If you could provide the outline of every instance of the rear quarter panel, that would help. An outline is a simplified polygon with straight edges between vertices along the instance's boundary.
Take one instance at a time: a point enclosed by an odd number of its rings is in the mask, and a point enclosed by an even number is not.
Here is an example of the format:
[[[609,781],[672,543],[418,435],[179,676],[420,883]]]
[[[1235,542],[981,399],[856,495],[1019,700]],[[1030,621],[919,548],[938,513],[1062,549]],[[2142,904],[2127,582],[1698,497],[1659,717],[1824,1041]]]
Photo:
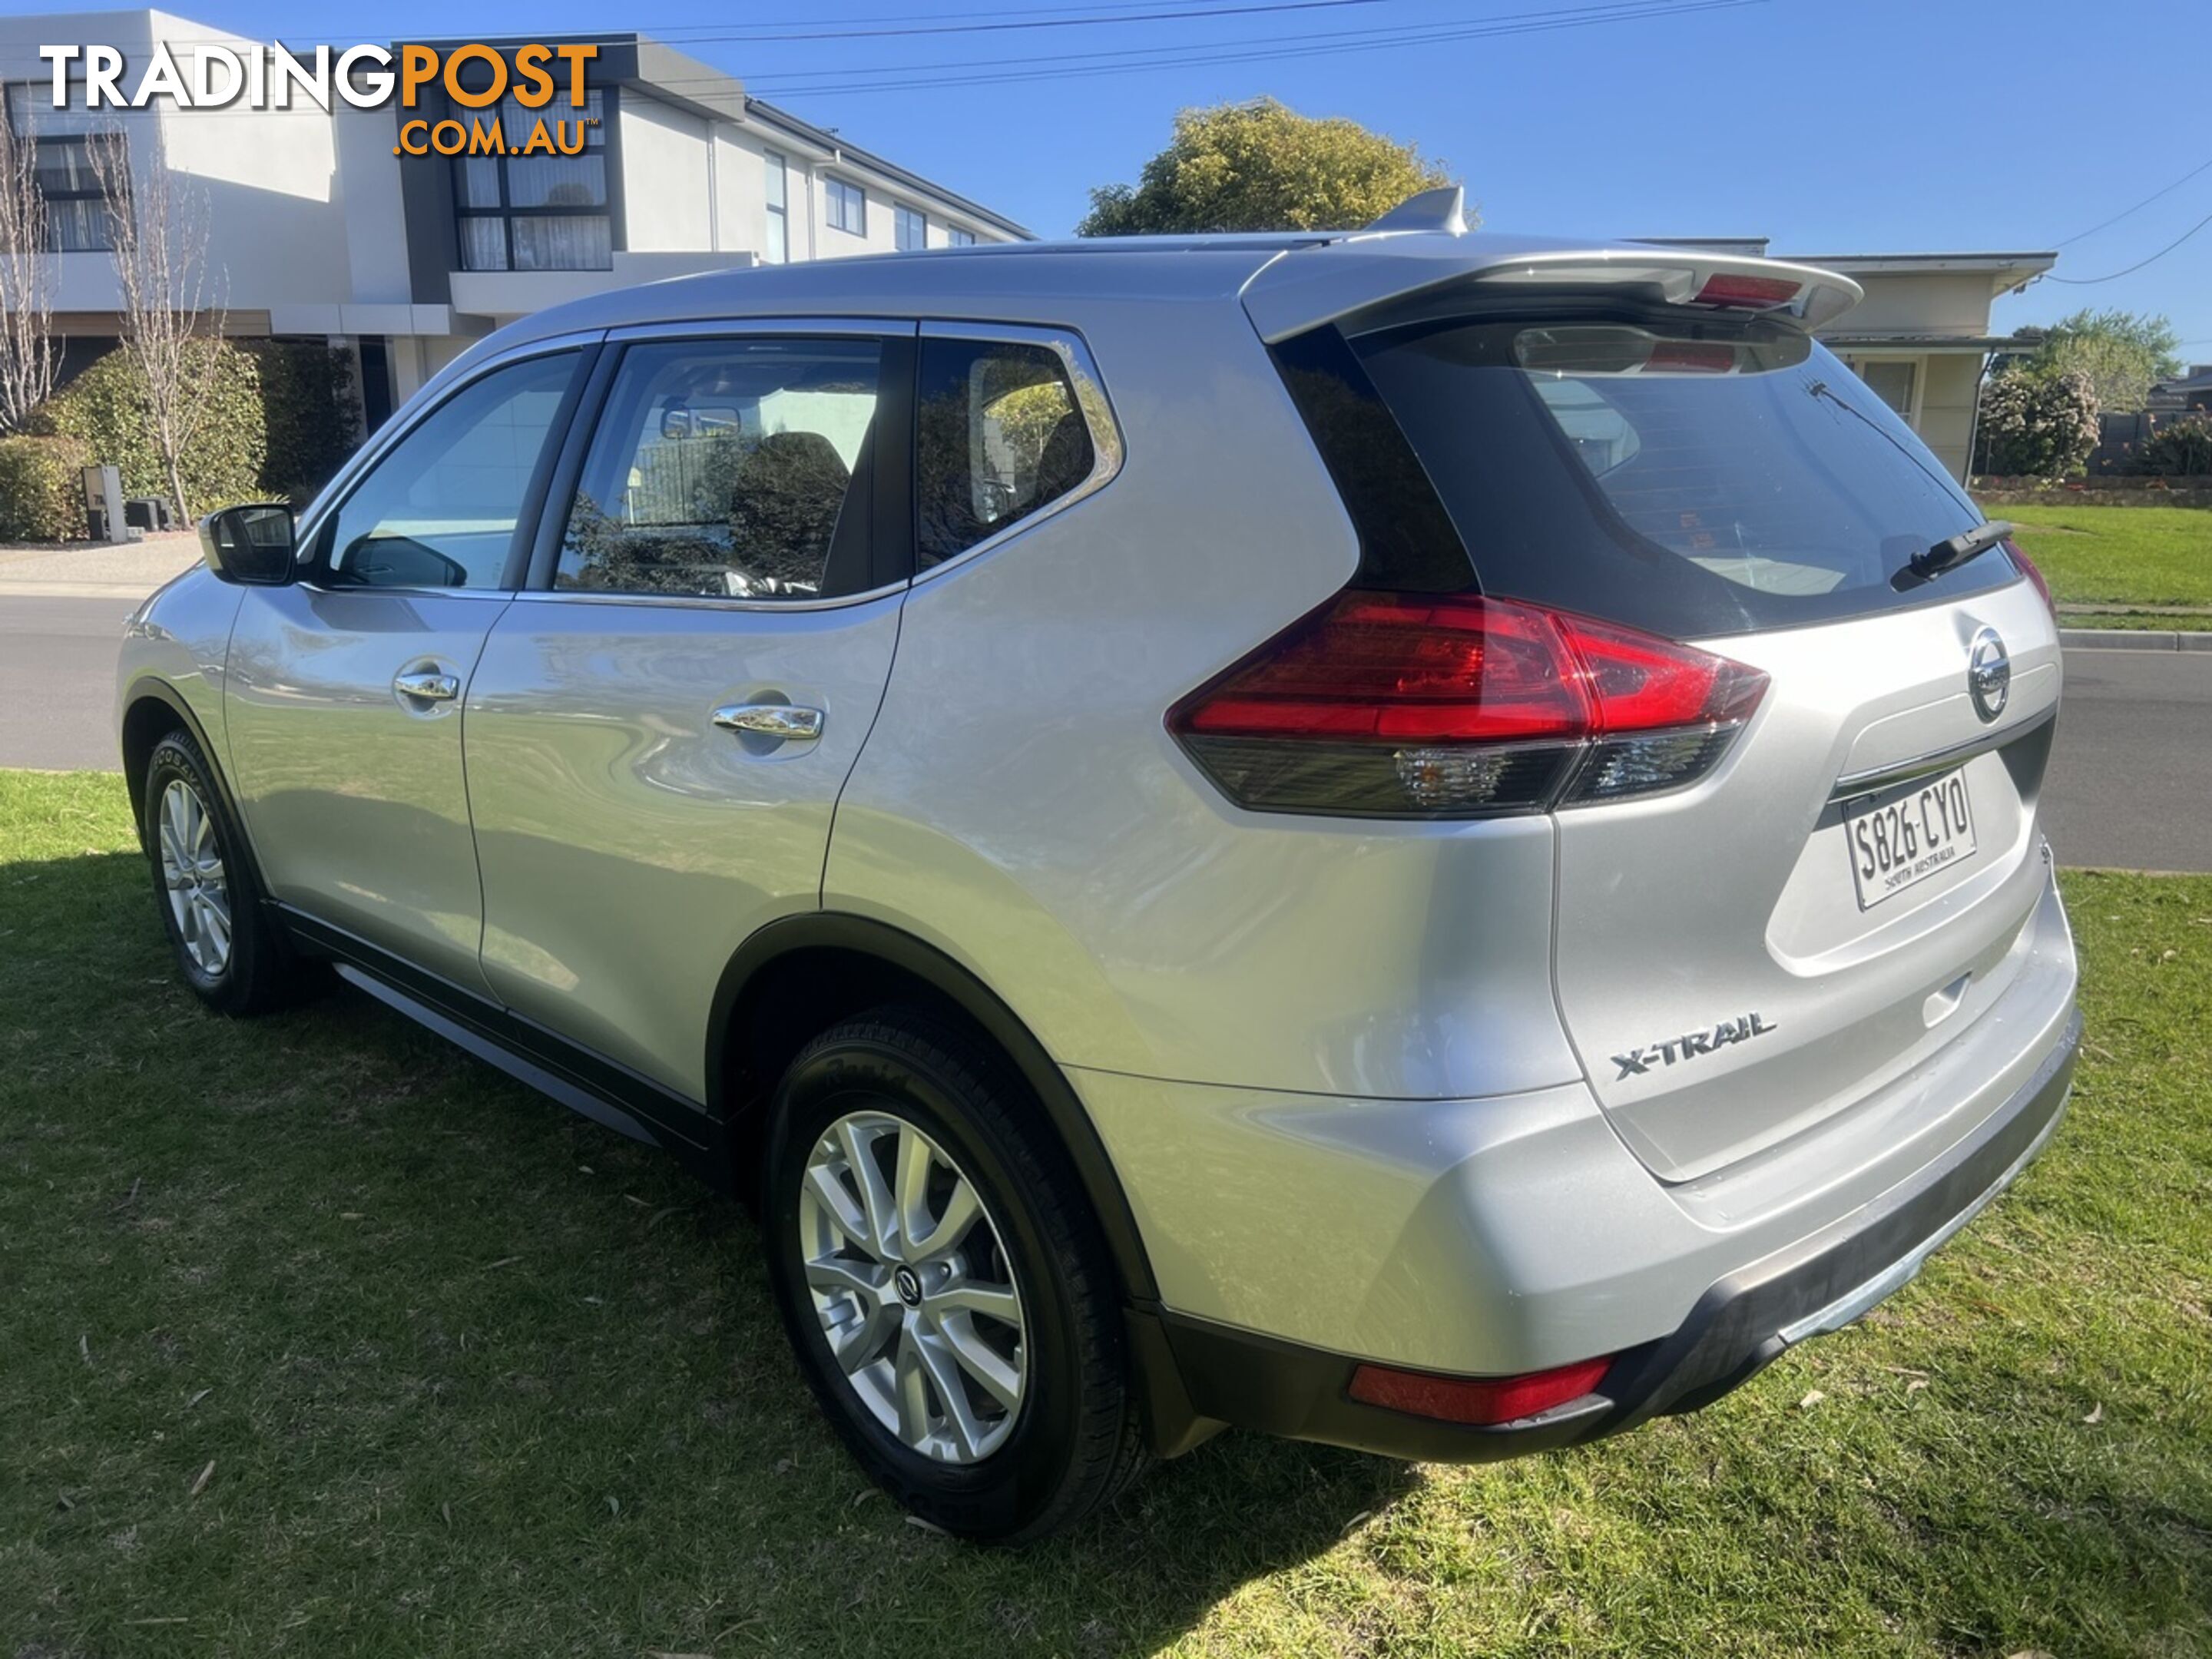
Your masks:
[[[1248,813],[1231,806],[1191,768],[1163,726],[1170,704],[1342,587],[1358,564],[1353,531],[1266,353],[1232,301],[1088,305],[1079,318],[1125,435],[1124,470],[1102,492],[994,550],[918,584],[908,600],[886,703],[839,807],[824,882],[824,908],[869,915],[912,932],[962,962],[1005,999],[1061,1063],[1190,1080],[1387,1097],[1490,1093],[1553,1085],[1579,1075],[1554,1014],[1547,977],[1553,831],[1542,819],[1452,826],[1316,820]]]

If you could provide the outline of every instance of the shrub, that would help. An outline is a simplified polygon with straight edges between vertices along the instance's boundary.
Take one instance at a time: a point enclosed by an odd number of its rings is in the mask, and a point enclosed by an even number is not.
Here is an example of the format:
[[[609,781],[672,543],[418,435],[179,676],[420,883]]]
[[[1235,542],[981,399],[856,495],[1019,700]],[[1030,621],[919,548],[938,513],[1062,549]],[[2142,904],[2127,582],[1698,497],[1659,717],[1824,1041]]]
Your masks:
[[[300,507],[337,471],[356,446],[359,430],[350,354],[313,342],[268,341],[247,347],[258,366],[264,435],[264,456],[260,472],[261,491],[265,499],[286,499]]]
[[[1983,387],[1978,439],[1979,471],[2008,475],[2057,477],[2079,472],[2099,441],[2098,404],[2090,380],[2080,373],[2027,367],[2008,368],[1990,377]]]
[[[2142,444],[2135,459],[2136,471],[2166,477],[2200,477],[2212,475],[2212,415],[2197,414],[2165,422]]]
[[[125,495],[168,497],[170,487],[151,433],[144,378],[126,347],[105,354],[33,415],[31,425],[40,433],[77,439],[87,447],[94,463],[119,466]],[[268,441],[257,356],[227,342],[209,342],[198,348],[214,390],[209,415],[180,463],[188,511],[198,515],[222,506],[259,499]]]
[[[61,541],[84,538],[87,527],[82,470],[90,462],[86,447],[70,438],[16,435],[0,438],[0,540]]]

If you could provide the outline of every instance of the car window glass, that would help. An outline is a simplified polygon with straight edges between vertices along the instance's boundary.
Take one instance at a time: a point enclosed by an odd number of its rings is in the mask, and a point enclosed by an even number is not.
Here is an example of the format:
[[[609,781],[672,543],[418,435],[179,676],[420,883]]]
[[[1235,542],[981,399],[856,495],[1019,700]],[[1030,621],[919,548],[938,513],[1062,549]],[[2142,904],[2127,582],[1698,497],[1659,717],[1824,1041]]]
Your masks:
[[[325,579],[333,586],[501,587],[515,532],[537,465],[576,366],[577,353],[562,352],[532,358],[487,374],[458,392],[417,424],[380,459],[331,517],[319,540]]]
[[[933,338],[923,343],[916,418],[917,559],[923,569],[952,557],[1077,488],[1091,474],[1096,459],[1091,435],[1060,354],[1041,344]]]
[[[878,402],[882,349],[876,341],[842,339],[675,342],[633,347],[624,356],[597,428],[568,523],[554,584],[559,588],[646,594],[803,600],[866,586],[868,445]]]

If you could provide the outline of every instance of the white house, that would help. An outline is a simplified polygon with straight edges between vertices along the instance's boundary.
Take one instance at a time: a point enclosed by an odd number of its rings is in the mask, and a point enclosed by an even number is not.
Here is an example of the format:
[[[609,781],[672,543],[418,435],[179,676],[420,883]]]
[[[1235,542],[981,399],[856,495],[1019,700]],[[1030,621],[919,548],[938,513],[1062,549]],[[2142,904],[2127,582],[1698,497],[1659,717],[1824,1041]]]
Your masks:
[[[475,338],[510,319],[593,289],[708,270],[956,243],[1027,240],[1030,233],[1006,217],[757,99],[727,74],[638,34],[594,35],[598,54],[586,67],[593,125],[581,155],[533,157],[399,154],[403,120],[501,113],[450,108],[428,91],[420,109],[359,109],[334,96],[328,111],[297,96],[290,111],[187,107],[158,98],[142,109],[86,109],[81,78],[64,112],[52,107],[52,70],[39,46],[104,43],[124,54],[125,92],[161,44],[189,77],[204,46],[265,58],[265,44],[155,9],[0,17],[0,75],[10,133],[36,144],[53,262],[52,304],[71,370],[115,340],[118,301],[107,226],[85,135],[124,133],[136,173],[162,168],[204,206],[212,273],[232,335],[320,337],[357,352],[365,410],[371,425]],[[510,57],[520,40],[486,43]]]
[[[1856,279],[1865,291],[1863,301],[1818,331],[1820,338],[1909,423],[1957,477],[1965,479],[1971,464],[1981,377],[1991,351],[2017,344],[2014,338],[1990,334],[1990,309],[1996,297],[2024,285],[2056,264],[2055,252],[1869,254],[1782,254],[1776,257],[1835,270]],[[1764,256],[1769,245],[1765,238],[1646,238],[1652,242]]]

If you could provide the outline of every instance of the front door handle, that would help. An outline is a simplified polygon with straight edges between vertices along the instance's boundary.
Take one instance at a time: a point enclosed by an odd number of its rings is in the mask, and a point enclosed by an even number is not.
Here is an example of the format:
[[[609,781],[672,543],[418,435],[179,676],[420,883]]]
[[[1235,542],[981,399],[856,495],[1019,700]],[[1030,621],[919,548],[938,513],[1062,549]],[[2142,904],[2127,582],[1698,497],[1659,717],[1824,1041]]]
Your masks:
[[[423,702],[443,702],[456,699],[460,694],[460,682],[456,676],[434,670],[401,673],[392,682],[395,690],[404,696]]]
[[[783,741],[811,741],[820,738],[826,717],[821,709],[782,703],[732,704],[715,709],[711,719],[716,726],[739,732]]]

